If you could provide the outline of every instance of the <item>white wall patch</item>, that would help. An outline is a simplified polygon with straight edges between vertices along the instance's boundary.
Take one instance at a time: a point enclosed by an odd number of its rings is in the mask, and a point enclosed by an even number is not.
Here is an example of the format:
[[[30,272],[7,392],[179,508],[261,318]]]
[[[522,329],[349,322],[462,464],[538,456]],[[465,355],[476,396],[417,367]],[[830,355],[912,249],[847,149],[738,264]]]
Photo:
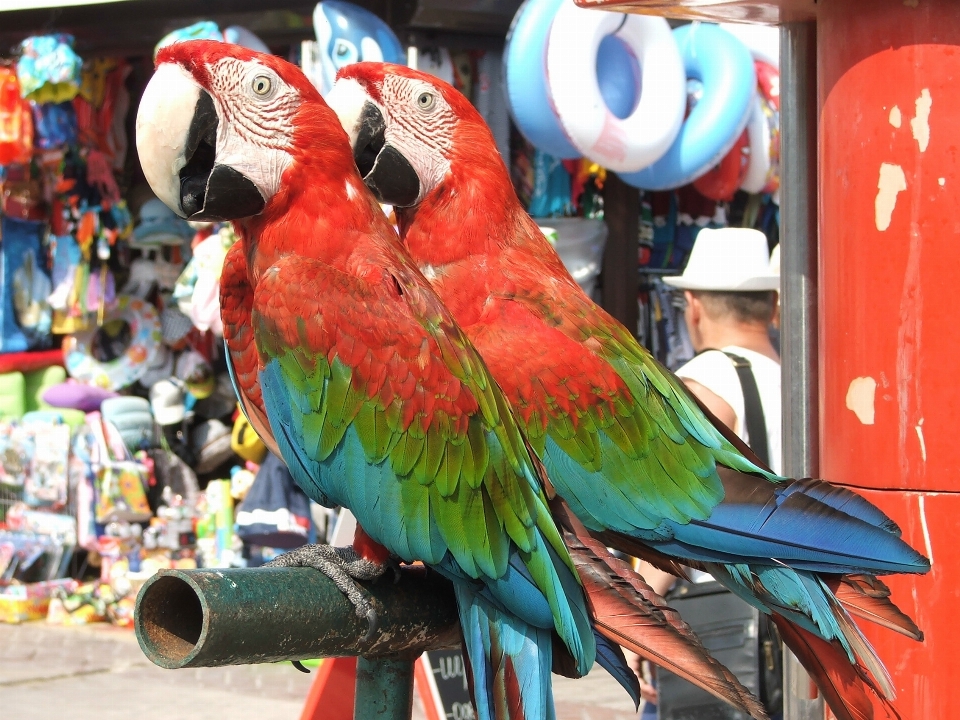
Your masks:
[[[913,137],[917,140],[920,152],[924,152],[928,147],[930,139],[930,133],[929,120],[932,103],[932,99],[929,90],[925,88],[921,91],[921,95],[916,101],[916,116],[911,122]]]
[[[896,205],[898,194],[907,189],[905,174],[901,166],[896,164],[884,163],[880,166],[878,185],[878,191],[875,201],[875,220],[877,229],[882,232],[887,230],[891,224],[893,211]]]
[[[850,382],[846,396],[846,407],[855,413],[862,424],[867,425],[873,425],[875,420],[875,408],[874,403],[877,384],[875,378],[869,377],[857,377]]]
[[[902,124],[902,114],[898,106],[894,105],[890,111],[889,116],[889,122],[892,126],[896,128],[900,128]]]

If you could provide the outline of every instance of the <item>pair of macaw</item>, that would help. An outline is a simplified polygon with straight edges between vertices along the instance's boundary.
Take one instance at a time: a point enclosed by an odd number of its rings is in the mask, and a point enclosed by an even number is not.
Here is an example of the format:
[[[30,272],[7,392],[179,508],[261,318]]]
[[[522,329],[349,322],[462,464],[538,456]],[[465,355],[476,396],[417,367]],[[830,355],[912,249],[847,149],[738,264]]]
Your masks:
[[[233,221],[241,240],[228,255],[222,280],[222,312],[232,369],[245,413],[313,500],[350,507],[361,527],[351,549],[310,546],[281,557],[281,564],[310,564],[332,577],[374,629],[375,615],[357,580],[378,576],[392,560],[422,561],[450,579],[455,587],[480,718],[552,718],[550,669],[582,676],[596,659],[635,693],[619,644],[674,669],[758,718],[764,711],[730,673],[709,658],[679,618],[631,570],[608,555],[605,544],[682,573],[681,563],[705,569],[745,600],[773,616],[785,641],[808,667],[840,720],[872,717],[868,691],[891,698],[890,681],[851,613],[920,639],[918,628],[892,604],[875,573],[926,572],[930,563],[900,540],[896,525],[861,497],[818,480],[791,481],[771,474],[620,326],[584,295],[519,203],[487,127],[463,96],[435,78],[395,65],[361,64],[343,69],[327,104],[296,68],[276,58],[217,43],[195,41],[164,49],[139,109],[137,142],[145,175],[158,196],[184,218]],[[376,201],[397,205],[402,247]]]

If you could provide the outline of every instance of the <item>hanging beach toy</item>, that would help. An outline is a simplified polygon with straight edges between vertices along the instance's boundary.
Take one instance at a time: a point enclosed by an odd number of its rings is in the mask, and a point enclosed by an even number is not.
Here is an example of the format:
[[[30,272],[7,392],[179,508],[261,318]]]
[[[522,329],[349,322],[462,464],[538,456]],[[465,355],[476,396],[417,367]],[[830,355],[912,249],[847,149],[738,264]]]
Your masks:
[[[688,184],[716,165],[731,149],[745,128],[752,109],[756,91],[756,74],[750,52],[740,41],[716,25],[695,22],[674,30],[673,34],[681,53],[688,78],[699,80],[703,87],[703,95],[683,124],[676,140],[664,156],[651,166],[636,173],[621,174],[621,178],[630,185],[649,190],[667,190]]]
[[[552,108],[544,66],[547,41],[554,16],[566,0],[526,0],[516,13],[507,36],[503,57],[504,89],[511,117],[519,130],[535,147],[557,158],[578,158],[582,153],[570,142]]]
[[[578,152],[605,167],[618,172],[634,172],[650,165],[662,157],[672,145],[682,125],[686,104],[686,75],[677,45],[666,19],[582,9],[571,3],[564,3],[558,10],[549,32],[546,59],[547,84],[554,110],[566,135]],[[619,71],[616,78],[619,85],[629,84],[630,106],[617,113],[608,104],[601,91],[600,78],[603,72],[599,63],[601,44],[608,42],[607,63],[619,56],[610,44],[611,40],[622,44],[620,55],[631,59],[634,66],[639,62],[639,74]]]
[[[119,295],[115,308],[107,313],[102,326],[66,337],[64,341],[64,364],[69,374],[76,379],[108,390],[119,390],[136,382],[154,362],[161,340],[161,330],[158,315],[153,306],[137,298]]]
[[[546,69],[549,40],[555,18],[562,9],[566,13],[567,4],[561,0],[527,0],[514,16],[503,57],[503,90],[511,117],[523,136],[538,149],[554,157],[565,159],[579,158],[582,154],[562,124],[560,114],[554,103]],[[592,38],[598,43],[591,54],[586,50],[587,60],[575,69],[582,82],[576,85],[575,94],[583,91],[584,83],[596,84],[601,98],[597,106],[609,111],[609,116],[623,122],[638,110],[642,70],[633,53],[644,54],[632,45],[633,18],[629,22],[631,26],[623,38],[618,31],[625,15],[592,11],[582,11],[593,20],[614,17],[617,23]],[[574,47],[583,43],[583,38],[578,34]],[[557,79],[555,71],[553,78],[562,84],[564,77]],[[637,138],[630,136],[628,142],[638,142]],[[582,105],[582,97],[573,106]],[[606,112],[596,115],[602,119]]]

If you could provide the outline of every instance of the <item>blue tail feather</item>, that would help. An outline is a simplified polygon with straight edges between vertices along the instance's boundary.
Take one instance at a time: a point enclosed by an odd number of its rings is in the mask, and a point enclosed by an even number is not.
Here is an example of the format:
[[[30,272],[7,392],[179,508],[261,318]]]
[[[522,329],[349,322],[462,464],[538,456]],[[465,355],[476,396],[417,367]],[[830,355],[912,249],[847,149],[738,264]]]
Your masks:
[[[551,679],[552,654],[551,629],[541,629],[528,624],[476,593],[471,584],[455,581],[454,585],[467,653],[472,674],[478,720],[555,720]]]
[[[636,674],[629,666],[620,646],[612,642],[595,630],[594,634],[597,650],[596,661],[603,668],[625,689],[638,709],[641,699],[639,682]]]

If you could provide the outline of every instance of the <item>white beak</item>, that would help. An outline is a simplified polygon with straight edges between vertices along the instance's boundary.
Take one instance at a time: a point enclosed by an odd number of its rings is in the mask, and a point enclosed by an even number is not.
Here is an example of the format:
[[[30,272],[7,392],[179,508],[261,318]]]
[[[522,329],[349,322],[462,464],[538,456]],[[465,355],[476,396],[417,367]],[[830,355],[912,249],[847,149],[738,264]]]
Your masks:
[[[136,125],[136,145],[145,177],[156,196],[181,217],[187,217],[181,206],[180,170],[186,165],[185,148],[202,89],[193,77],[178,63],[164,63],[159,66],[145,89],[138,111]]]

